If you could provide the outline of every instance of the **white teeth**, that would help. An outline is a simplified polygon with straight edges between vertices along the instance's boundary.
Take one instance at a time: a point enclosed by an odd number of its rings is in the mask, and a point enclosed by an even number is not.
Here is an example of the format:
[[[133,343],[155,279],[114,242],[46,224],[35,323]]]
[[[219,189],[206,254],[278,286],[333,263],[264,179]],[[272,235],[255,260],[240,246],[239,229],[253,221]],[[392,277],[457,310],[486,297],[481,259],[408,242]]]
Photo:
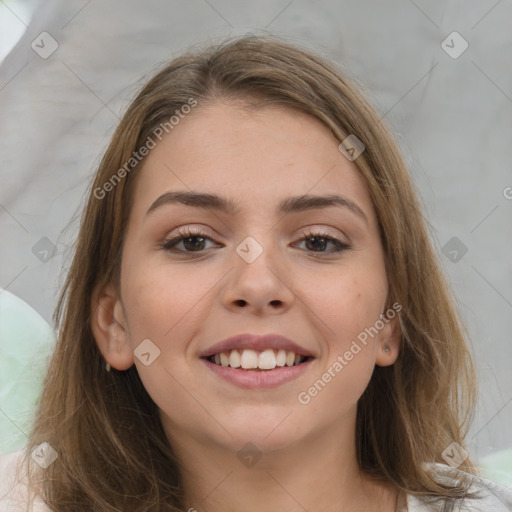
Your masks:
[[[241,364],[242,368],[247,369],[254,369],[258,367],[258,355],[256,351],[250,349],[246,349],[242,351],[241,360]]]
[[[228,352],[222,352],[213,356],[213,362],[219,366],[236,368],[251,369],[271,370],[277,367],[290,366],[294,366],[300,364],[305,358],[304,356],[288,351],[282,349],[275,351],[271,349],[267,349],[259,353],[251,349],[238,350],[234,349]]]
[[[281,349],[281,350],[278,351],[276,357],[276,365],[281,367],[286,365],[286,351]]]
[[[236,349],[231,351],[229,358],[229,366],[233,367],[234,368],[239,368],[241,365],[241,360],[239,352]]]
[[[274,350],[270,349],[260,352],[258,359],[258,367],[261,369],[274,369],[276,366],[276,356]]]

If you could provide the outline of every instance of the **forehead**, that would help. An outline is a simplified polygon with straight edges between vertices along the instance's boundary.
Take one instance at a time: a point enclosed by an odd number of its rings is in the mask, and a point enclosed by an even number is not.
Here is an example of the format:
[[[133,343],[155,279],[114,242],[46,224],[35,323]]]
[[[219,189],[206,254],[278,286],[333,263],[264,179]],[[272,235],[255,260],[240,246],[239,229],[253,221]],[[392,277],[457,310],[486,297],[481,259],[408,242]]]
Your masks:
[[[343,156],[338,149],[339,142],[325,125],[316,118],[287,107],[272,105],[257,109],[223,101],[199,107],[180,121],[148,154],[136,179],[133,208],[145,213],[157,197],[168,191],[199,190],[230,198],[238,207],[238,211],[264,206],[273,208],[286,197],[304,195],[342,194],[370,212],[373,208],[364,180],[356,165]]]

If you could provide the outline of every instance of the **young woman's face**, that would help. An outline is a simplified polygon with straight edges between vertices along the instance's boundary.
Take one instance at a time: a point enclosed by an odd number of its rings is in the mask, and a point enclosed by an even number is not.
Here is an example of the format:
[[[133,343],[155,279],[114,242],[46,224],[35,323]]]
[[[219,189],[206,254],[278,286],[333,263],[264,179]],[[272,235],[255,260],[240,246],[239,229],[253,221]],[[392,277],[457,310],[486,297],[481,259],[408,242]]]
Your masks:
[[[250,442],[264,451],[292,445],[328,429],[338,430],[355,420],[356,403],[370,380],[375,364],[386,365],[394,363],[398,348],[392,329],[396,322],[377,322],[385,309],[388,286],[377,221],[367,188],[355,165],[339,151],[337,139],[316,119],[283,107],[248,111],[225,101],[197,108],[151,150],[137,179],[122,258],[121,296],[115,310],[130,357],[118,361],[118,370],[135,364],[146,389],[159,408],[164,427],[171,440],[189,440],[237,449]],[[278,338],[254,345],[237,342],[225,348],[220,365],[203,357],[218,352],[218,343],[239,334],[278,335],[296,344],[286,346]],[[291,198],[341,196],[339,202],[307,208],[308,202],[292,202]],[[161,197],[173,192],[208,194],[209,200],[167,201]],[[309,358],[297,366],[280,366],[285,358],[296,362],[292,352]],[[236,213],[218,206],[224,202],[235,205]],[[227,366],[231,365],[264,366],[253,370]],[[164,245],[182,233],[184,240]],[[109,355],[110,364],[116,366],[116,356]]]

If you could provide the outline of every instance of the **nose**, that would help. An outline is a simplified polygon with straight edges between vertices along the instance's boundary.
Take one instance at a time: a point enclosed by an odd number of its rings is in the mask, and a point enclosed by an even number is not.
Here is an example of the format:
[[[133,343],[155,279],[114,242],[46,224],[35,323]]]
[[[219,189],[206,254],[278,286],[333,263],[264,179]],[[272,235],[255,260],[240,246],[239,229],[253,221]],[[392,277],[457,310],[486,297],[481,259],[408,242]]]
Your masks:
[[[240,255],[243,251],[233,253],[233,269],[228,275],[228,279],[222,292],[222,298],[225,306],[234,311],[238,311],[243,308],[256,314],[282,313],[291,307],[295,299],[295,295],[291,288],[291,273],[287,271],[283,259],[276,248],[271,248],[269,244],[264,244],[262,253],[253,261]]]

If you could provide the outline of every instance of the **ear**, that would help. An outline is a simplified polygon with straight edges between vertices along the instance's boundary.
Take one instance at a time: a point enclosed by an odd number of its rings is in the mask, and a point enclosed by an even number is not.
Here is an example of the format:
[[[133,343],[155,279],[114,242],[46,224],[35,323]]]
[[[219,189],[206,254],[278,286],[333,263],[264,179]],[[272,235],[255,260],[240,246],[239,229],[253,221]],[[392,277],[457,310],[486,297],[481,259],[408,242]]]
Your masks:
[[[128,334],[123,307],[119,297],[118,299],[114,284],[110,283],[102,288],[95,288],[91,298],[91,328],[95,339],[99,349],[108,364],[112,367],[119,370],[126,370],[134,364],[134,356]]]
[[[380,332],[377,342],[377,349],[376,364],[380,366],[388,366],[394,364],[397,359],[399,354],[401,333],[397,314],[393,317],[383,321],[384,326]],[[389,350],[385,350],[387,346]]]

